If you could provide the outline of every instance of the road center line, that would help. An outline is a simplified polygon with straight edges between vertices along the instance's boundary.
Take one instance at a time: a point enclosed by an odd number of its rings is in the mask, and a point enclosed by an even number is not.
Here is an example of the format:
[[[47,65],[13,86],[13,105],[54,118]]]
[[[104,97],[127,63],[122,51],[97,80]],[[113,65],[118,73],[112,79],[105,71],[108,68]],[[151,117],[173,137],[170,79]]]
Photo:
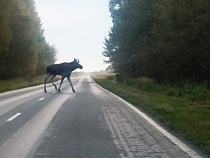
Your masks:
[[[13,120],[20,115],[22,114],[20,113],[18,113],[16,114],[7,120],[9,122]]]
[[[45,99],[44,97],[42,98],[40,98],[39,101],[41,101]]]
[[[57,112],[65,102],[67,100],[70,98],[74,98],[76,96],[74,95],[60,95],[59,98],[57,97],[52,101],[51,101],[42,108],[42,110],[35,115],[29,120],[14,134],[7,140],[3,143],[0,146],[0,157],[3,158],[22,158],[29,157],[30,154],[35,152],[36,148],[40,144],[37,142],[42,135],[46,131],[48,126],[50,122]]]

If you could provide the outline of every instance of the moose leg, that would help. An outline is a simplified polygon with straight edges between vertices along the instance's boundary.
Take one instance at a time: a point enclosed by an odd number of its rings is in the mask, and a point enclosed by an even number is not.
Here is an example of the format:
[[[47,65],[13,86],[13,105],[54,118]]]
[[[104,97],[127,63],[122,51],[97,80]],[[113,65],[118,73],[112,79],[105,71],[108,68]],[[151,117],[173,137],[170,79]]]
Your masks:
[[[68,80],[72,88],[72,90],[75,94],[75,91],[72,84],[70,77],[67,77]]]
[[[44,81],[44,90],[46,94],[47,92],[46,87],[46,83],[51,75],[51,74],[48,73]]]
[[[62,76],[60,85],[58,91],[59,93],[60,91],[60,89],[62,84],[65,77],[63,77]]]
[[[52,75],[50,79],[51,82],[54,86],[57,91],[57,86],[55,85],[53,81],[56,75]]]

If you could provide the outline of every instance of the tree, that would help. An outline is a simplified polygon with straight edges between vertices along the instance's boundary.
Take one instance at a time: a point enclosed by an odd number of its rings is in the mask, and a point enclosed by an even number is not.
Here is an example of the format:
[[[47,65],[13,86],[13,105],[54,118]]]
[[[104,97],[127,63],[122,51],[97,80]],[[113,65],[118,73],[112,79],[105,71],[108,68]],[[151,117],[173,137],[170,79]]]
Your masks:
[[[54,47],[49,45],[45,40],[41,41],[40,42],[40,38],[44,38],[42,33],[41,22],[36,11],[35,4],[33,0],[2,0],[0,3],[0,58],[0,79],[7,79],[29,75],[33,75],[38,72],[42,71],[37,69],[41,68],[37,65],[43,65],[46,63],[46,59],[40,58],[40,54],[49,54],[48,63],[51,63],[55,61],[55,55],[57,52]]]
[[[104,56],[109,57],[109,61],[113,66],[116,71],[122,75],[128,77],[133,77],[138,75],[138,64],[136,56],[138,51],[138,47],[139,39],[143,36],[149,33],[151,27],[153,22],[152,5],[153,0],[134,0],[130,1],[126,0],[110,0],[109,6],[112,18],[113,23],[113,27],[112,27],[108,38],[106,38],[104,43],[105,47],[103,54]]]
[[[38,40],[39,44],[39,50],[38,59],[37,72],[38,74],[42,74],[46,73],[46,68],[47,66],[52,64],[55,63],[56,59],[57,50],[56,49],[53,45],[51,47],[46,41],[44,35],[44,30],[40,30],[42,31],[40,32]]]
[[[9,26],[9,20],[8,20],[11,13],[11,9],[8,7],[11,5],[11,1],[5,0],[1,0],[0,3],[0,55],[6,52],[10,44],[12,36],[12,32]]]
[[[210,30],[208,26],[210,25],[209,14],[210,16],[208,8],[210,4],[207,0],[202,0],[202,3],[197,0],[187,1],[189,0],[173,0],[169,1],[159,0],[154,3],[155,21],[153,26],[152,33],[149,37],[145,37],[140,43],[140,56],[144,54],[144,59],[146,62],[142,65],[146,71],[146,75],[159,81],[174,83],[179,83],[181,84],[190,80],[196,82],[201,82],[204,80],[209,80],[209,62],[206,62],[210,59],[209,56],[209,37]]]

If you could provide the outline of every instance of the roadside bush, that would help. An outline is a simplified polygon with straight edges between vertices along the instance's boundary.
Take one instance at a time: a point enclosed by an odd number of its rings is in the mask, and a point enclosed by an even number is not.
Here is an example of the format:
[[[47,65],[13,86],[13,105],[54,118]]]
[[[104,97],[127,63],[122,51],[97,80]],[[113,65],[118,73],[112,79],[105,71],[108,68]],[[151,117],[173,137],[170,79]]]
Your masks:
[[[181,92],[181,96],[187,97],[189,100],[194,101],[198,101],[196,102],[202,101],[206,101],[210,95],[209,91],[207,87],[203,85],[198,85],[186,84],[182,90]]]
[[[132,86],[144,91],[155,93],[162,93],[168,96],[175,97],[181,97],[188,100],[189,101],[199,102],[200,101],[206,101],[210,95],[210,91],[208,90],[207,86],[203,85],[197,85],[190,83],[185,84],[183,87],[175,87],[168,85],[157,84],[151,80],[145,80],[147,81],[140,79],[123,79],[125,80],[121,80],[121,82],[129,86]],[[118,82],[119,82],[119,78],[118,77]],[[119,77],[121,76],[117,76]]]
[[[173,87],[169,88],[166,92],[166,95],[174,97],[181,97],[182,95],[181,90],[177,88],[171,88]]]
[[[139,89],[144,91],[153,92],[157,93],[165,91],[167,88],[167,86],[161,85],[159,85],[150,80],[146,80],[145,82],[145,80],[137,79],[126,79],[128,80],[124,80],[123,83],[129,86],[133,86],[138,88]]]
[[[209,95],[208,89],[206,87],[202,86],[197,86],[193,89],[190,99],[193,101],[206,101]]]

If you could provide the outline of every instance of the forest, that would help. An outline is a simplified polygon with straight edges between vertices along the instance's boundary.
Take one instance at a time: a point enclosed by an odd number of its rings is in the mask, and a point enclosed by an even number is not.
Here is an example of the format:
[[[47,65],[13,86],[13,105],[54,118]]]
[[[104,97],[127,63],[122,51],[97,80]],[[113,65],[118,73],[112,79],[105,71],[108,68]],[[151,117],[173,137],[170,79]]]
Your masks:
[[[32,76],[41,74],[45,73],[46,66],[55,62],[56,58],[57,51],[54,46],[49,44],[46,40],[44,36],[44,31],[42,28],[42,24],[37,12],[36,9],[34,0],[1,0],[0,3],[0,80],[10,79],[27,76]]]
[[[189,82],[199,84],[206,83],[210,83],[210,8],[210,0],[127,0],[109,0],[109,8],[113,24],[109,32],[109,36],[105,38],[103,55],[109,59],[106,62],[110,63],[115,72],[123,78],[137,78],[144,77],[149,78],[159,83],[165,83],[169,84],[182,85]]]

